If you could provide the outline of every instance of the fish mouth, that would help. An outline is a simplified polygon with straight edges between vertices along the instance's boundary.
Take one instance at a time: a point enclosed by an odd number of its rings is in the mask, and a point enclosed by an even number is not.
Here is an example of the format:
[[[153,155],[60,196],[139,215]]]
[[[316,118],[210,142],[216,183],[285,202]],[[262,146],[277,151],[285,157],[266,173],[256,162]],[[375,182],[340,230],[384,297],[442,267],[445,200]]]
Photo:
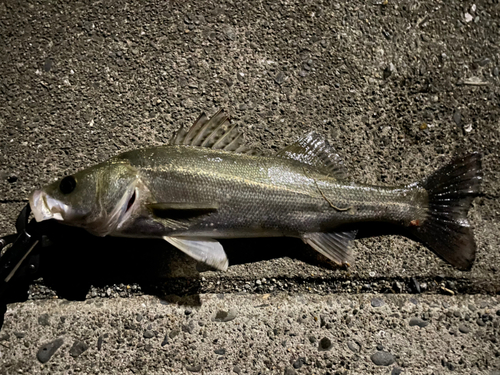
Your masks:
[[[67,212],[69,207],[56,199],[52,198],[43,191],[39,190],[35,190],[29,197],[29,201],[31,209],[36,221],[39,222],[51,219],[62,221],[64,220],[62,214]]]

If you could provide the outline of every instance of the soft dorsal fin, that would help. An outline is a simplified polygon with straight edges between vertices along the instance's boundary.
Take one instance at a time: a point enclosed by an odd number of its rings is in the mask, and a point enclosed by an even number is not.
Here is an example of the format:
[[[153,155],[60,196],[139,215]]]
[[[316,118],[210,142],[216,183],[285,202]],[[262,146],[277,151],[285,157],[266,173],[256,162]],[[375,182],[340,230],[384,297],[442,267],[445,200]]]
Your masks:
[[[323,138],[318,134],[314,132],[310,132],[291,145],[279,151],[275,156],[282,158],[295,160],[314,167],[324,173],[341,180],[347,178],[347,170],[340,156],[335,151],[333,147]]]
[[[231,125],[229,118],[225,112],[221,109],[209,119],[203,112],[198,118],[188,131],[182,127],[169,142],[170,145],[182,145],[204,147],[240,153],[252,154],[255,152],[243,144],[243,138],[237,129],[236,125]]]

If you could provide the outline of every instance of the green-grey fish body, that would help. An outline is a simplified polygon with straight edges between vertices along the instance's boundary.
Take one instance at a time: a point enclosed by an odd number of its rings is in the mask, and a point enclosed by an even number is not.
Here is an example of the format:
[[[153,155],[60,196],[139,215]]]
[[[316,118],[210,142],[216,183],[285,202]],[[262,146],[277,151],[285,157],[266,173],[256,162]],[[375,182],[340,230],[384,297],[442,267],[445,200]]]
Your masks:
[[[161,209],[153,210],[144,206],[140,214],[113,234],[136,236],[143,235],[148,230],[144,226],[146,219],[150,218],[149,228],[154,236],[176,235],[221,238],[284,236],[300,236],[305,233],[329,231],[342,224],[364,221],[385,221],[407,224],[416,219],[422,220],[425,214],[427,195],[423,187],[387,188],[358,185],[318,172],[309,165],[285,158],[254,156],[188,146],[166,146],[128,152],[115,159],[126,160],[137,170],[137,176],[149,190],[149,203],[162,202],[171,203],[182,209],[182,204],[193,205],[200,210],[207,208],[206,214],[195,212],[188,220],[184,218],[164,220],[158,220],[157,214]],[[161,226],[152,224],[153,222],[166,224]],[[169,207],[165,205],[165,211],[169,211]]]
[[[210,119],[202,115],[188,131],[181,129],[168,145],[127,152],[35,191],[30,196],[30,205],[37,221],[56,219],[70,225],[83,227],[93,234],[150,238],[162,238],[194,258],[220,269],[227,269],[228,261],[218,238],[285,236],[299,237],[325,256],[339,264],[352,264],[353,258],[350,246],[357,232],[350,224],[365,221],[378,221],[395,223],[406,227],[441,257],[462,270],[470,268],[475,256],[475,243],[467,218],[467,213],[473,198],[478,193],[481,177],[480,154],[473,154],[455,159],[422,182],[402,187],[368,186],[351,182],[340,158],[329,144],[317,134],[310,133],[273,156],[257,156],[248,153],[235,126],[231,127],[225,114],[220,111]]]

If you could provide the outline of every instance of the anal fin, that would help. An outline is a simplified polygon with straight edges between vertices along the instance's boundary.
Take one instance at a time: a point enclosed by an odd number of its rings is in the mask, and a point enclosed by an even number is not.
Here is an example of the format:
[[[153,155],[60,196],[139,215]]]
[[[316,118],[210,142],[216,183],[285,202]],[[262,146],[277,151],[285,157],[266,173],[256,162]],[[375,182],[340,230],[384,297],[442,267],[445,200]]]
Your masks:
[[[357,234],[357,230],[353,230],[349,231],[323,232],[306,233],[302,237],[303,241],[320,253],[339,265],[352,265],[354,260],[351,245]]]
[[[200,261],[219,270],[226,271],[228,267],[228,259],[222,246],[218,241],[208,238],[186,237],[173,237],[165,236],[162,238],[180,250],[198,261]]]

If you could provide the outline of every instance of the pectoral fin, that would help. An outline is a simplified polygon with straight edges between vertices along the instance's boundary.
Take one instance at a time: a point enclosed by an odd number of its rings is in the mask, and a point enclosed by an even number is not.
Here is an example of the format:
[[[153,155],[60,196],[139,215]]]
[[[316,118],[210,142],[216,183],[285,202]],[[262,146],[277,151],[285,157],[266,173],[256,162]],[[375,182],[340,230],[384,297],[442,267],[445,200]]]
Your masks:
[[[331,260],[340,265],[349,265],[353,264],[354,258],[352,252],[351,245],[357,233],[357,229],[352,231],[333,232],[325,233],[321,232],[307,233],[302,236],[303,241]]]
[[[221,244],[216,240],[208,238],[204,238],[172,237],[164,236],[164,239],[172,245],[198,261],[200,261],[219,270],[226,271],[228,267],[228,260]]]

